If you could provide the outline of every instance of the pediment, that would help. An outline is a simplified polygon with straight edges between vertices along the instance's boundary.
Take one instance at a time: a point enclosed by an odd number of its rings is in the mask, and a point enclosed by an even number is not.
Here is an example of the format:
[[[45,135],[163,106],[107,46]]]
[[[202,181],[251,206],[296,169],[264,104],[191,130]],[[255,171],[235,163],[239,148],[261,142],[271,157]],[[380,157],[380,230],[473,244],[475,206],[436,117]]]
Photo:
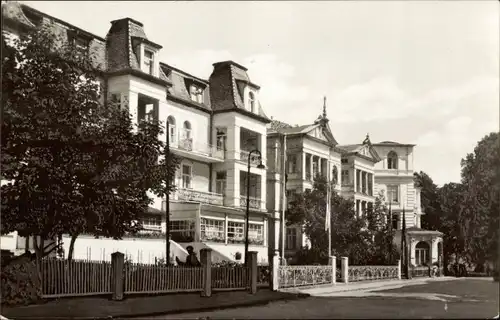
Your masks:
[[[363,145],[356,151],[361,155],[371,158],[373,161],[377,162],[381,160],[381,159],[375,149],[370,145]]]
[[[333,135],[328,125],[323,126],[321,125],[314,125],[307,133],[307,135],[326,142],[334,146],[338,144]]]

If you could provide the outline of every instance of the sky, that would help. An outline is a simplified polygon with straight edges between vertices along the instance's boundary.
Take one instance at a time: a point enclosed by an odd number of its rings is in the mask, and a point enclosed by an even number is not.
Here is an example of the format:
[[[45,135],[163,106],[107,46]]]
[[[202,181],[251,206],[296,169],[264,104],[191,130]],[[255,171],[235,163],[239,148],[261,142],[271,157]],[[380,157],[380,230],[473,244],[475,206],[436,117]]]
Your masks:
[[[294,125],[312,123],[322,111],[323,97],[327,96],[327,112],[334,136],[340,144],[361,143],[368,132],[373,143],[387,140],[416,145],[414,165],[416,171],[425,171],[438,185],[460,181],[460,162],[486,134],[499,130],[499,29],[499,3],[495,1],[259,1],[220,2],[182,1],[164,2],[134,1],[62,2],[22,1],[33,7],[104,38],[112,20],[129,17],[142,22],[149,39],[163,46],[160,56],[161,61],[208,80],[213,63],[229,59],[246,66],[252,82],[261,86],[260,103],[269,117]]]

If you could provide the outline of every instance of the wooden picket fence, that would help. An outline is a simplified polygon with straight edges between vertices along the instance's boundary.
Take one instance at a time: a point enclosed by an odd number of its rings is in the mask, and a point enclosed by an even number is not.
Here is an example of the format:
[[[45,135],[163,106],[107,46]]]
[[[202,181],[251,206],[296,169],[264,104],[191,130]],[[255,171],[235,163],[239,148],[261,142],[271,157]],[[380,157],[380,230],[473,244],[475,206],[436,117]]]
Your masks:
[[[124,293],[127,294],[144,293],[142,294],[155,293],[186,292],[201,292],[203,288],[203,267],[180,267],[152,265],[133,263],[127,263],[124,268],[125,276],[125,288]]]
[[[42,297],[47,298],[94,295],[111,294],[111,282],[112,272],[111,263],[103,261],[101,262],[78,260],[67,261],[69,260],[45,259],[41,263],[42,281]]]
[[[212,290],[216,291],[220,291],[243,290],[250,287],[250,268],[242,266],[233,266],[231,267],[212,267],[211,272],[211,282]]]

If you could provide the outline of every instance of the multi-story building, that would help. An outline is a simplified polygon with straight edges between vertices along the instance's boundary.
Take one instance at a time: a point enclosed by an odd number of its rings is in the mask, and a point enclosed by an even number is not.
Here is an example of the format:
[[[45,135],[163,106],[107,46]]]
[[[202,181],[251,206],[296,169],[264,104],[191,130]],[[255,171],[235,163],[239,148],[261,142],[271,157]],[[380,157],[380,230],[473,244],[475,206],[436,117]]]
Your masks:
[[[341,182],[341,195],[352,200],[355,204],[356,215],[360,216],[373,207],[376,195],[374,191],[375,176],[374,173],[374,165],[380,161],[380,157],[372,145],[371,145],[368,134],[362,144],[347,145],[339,146],[343,151],[342,153]]]
[[[302,193],[313,188],[313,179],[318,175],[322,175],[332,182],[336,190],[340,192],[340,178],[341,154],[342,150],[338,148],[338,144],[332,133],[326,113],[326,105],[323,105],[323,112],[314,123],[295,127],[276,120],[269,125],[267,134],[268,144],[267,152],[268,156],[268,210],[274,213],[275,217],[282,219],[283,203],[283,174],[286,178],[286,199],[290,200],[293,193]],[[300,226],[286,226],[285,231],[285,256],[291,256],[299,249],[308,244],[308,241]],[[285,168],[283,168],[283,155],[286,149]],[[277,249],[282,248],[283,241],[282,237]],[[277,235],[282,234],[279,229],[275,230]]]
[[[268,256],[268,216],[266,204],[266,169],[258,167],[259,161],[253,153],[249,173],[247,167],[248,154],[254,150],[266,150],[267,138],[266,125],[271,122],[264,113],[259,101],[259,86],[251,82],[246,68],[232,61],[213,63],[214,69],[209,79],[205,80],[161,62],[159,58],[162,46],[148,38],[142,23],[130,18],[126,18],[113,21],[105,39],[23,4],[8,2],[2,5],[2,14],[4,22],[3,33],[8,39],[34,28],[48,26],[54,33],[75,46],[84,54],[94,54],[95,64],[105,75],[101,80],[109,98],[119,102],[123,108],[128,108],[134,123],[144,120],[155,119],[169,124],[168,132],[171,152],[182,159],[174,180],[177,190],[170,200],[170,227],[174,254],[182,254],[182,247],[193,245],[196,251],[205,247],[213,248],[215,259],[235,260],[239,255],[244,260],[245,210],[247,199],[250,203],[249,229],[250,251],[258,251],[259,260],[266,261]],[[152,233],[150,240],[143,237],[117,241],[80,236],[75,245],[75,257],[99,259],[115,250],[126,251],[135,259],[164,256],[165,246],[164,233],[166,229],[165,200],[150,195],[155,201],[149,212],[142,220],[146,232]],[[251,181],[247,191],[247,179]],[[167,136],[163,135],[158,138],[164,140]],[[264,163],[266,155],[263,151]]]
[[[439,231],[424,230],[420,228],[421,215],[420,190],[414,186],[413,175],[413,145],[391,142],[371,143],[368,134],[362,144],[338,145],[329,127],[325,107],[323,113],[314,124],[293,127],[285,123],[274,120],[270,125],[268,131],[268,207],[271,212],[274,208],[275,217],[282,219],[283,199],[289,199],[291,194],[303,192],[312,188],[312,178],[318,173],[327,175],[329,181],[335,180],[335,188],[340,195],[353,201],[358,218],[373,208],[377,195],[391,206],[393,221],[390,222],[396,230],[395,243],[399,249],[401,242],[401,218],[404,207],[410,258],[413,264],[418,265],[431,261],[435,263],[442,254],[442,235]],[[284,232],[285,242],[285,257],[290,260],[299,249],[310,244],[300,225],[286,227]],[[284,171],[287,176],[286,185],[286,194],[282,193]],[[282,241],[283,233],[279,228],[275,228],[276,237]],[[282,167],[284,151],[286,149],[286,171]],[[285,142],[287,147],[282,147]],[[340,167],[340,172],[336,171]]]
[[[443,255],[442,233],[432,230],[426,230],[421,228],[421,217],[424,213],[421,208],[420,193],[420,189],[415,186],[414,181],[414,144],[405,144],[389,141],[372,144],[377,153],[381,155],[381,161],[375,164],[375,188],[376,194],[380,194],[384,196],[386,200],[386,204],[390,204],[392,215],[392,226],[396,231],[395,242],[399,249],[401,242],[403,211],[404,213],[407,235],[407,242],[410,248],[409,253],[412,264],[416,265],[420,265],[430,261],[435,262]]]

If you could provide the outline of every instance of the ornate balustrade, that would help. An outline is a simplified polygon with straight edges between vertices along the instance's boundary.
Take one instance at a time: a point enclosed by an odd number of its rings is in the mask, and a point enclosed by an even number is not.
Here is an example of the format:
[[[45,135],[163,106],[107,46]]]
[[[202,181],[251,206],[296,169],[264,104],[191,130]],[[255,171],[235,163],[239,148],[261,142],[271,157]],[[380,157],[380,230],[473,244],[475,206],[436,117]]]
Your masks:
[[[348,276],[350,282],[359,281],[373,280],[388,279],[398,279],[398,266],[396,265],[394,266],[348,266]]]
[[[244,163],[248,163],[248,159],[250,155],[250,151],[242,150],[240,150],[239,154],[240,160],[246,162]],[[252,153],[250,161],[250,164],[256,166],[260,164],[260,161],[258,157],[258,154],[254,153]],[[265,163],[265,159],[262,159],[262,162]]]
[[[176,194],[179,200],[183,200],[200,202],[205,203],[217,205],[223,205],[223,195],[221,194],[214,193],[195,190],[189,189],[177,189]]]
[[[430,273],[429,267],[427,266],[414,266],[410,267],[410,270],[412,277],[429,277]]]
[[[261,208],[261,204],[262,200],[257,198],[250,197],[250,205],[249,203],[250,208],[259,209]],[[245,208],[247,205],[247,199],[249,199],[245,196],[240,196],[240,207],[241,207]]]
[[[219,149],[215,146],[213,146],[207,143],[196,141],[192,138],[183,138],[171,144],[171,147],[176,147],[181,150],[187,151],[203,155],[220,159],[224,159],[224,151]]]
[[[333,269],[332,266],[279,266],[279,284],[280,288],[293,287],[314,285],[327,284],[332,283],[332,273]]]

